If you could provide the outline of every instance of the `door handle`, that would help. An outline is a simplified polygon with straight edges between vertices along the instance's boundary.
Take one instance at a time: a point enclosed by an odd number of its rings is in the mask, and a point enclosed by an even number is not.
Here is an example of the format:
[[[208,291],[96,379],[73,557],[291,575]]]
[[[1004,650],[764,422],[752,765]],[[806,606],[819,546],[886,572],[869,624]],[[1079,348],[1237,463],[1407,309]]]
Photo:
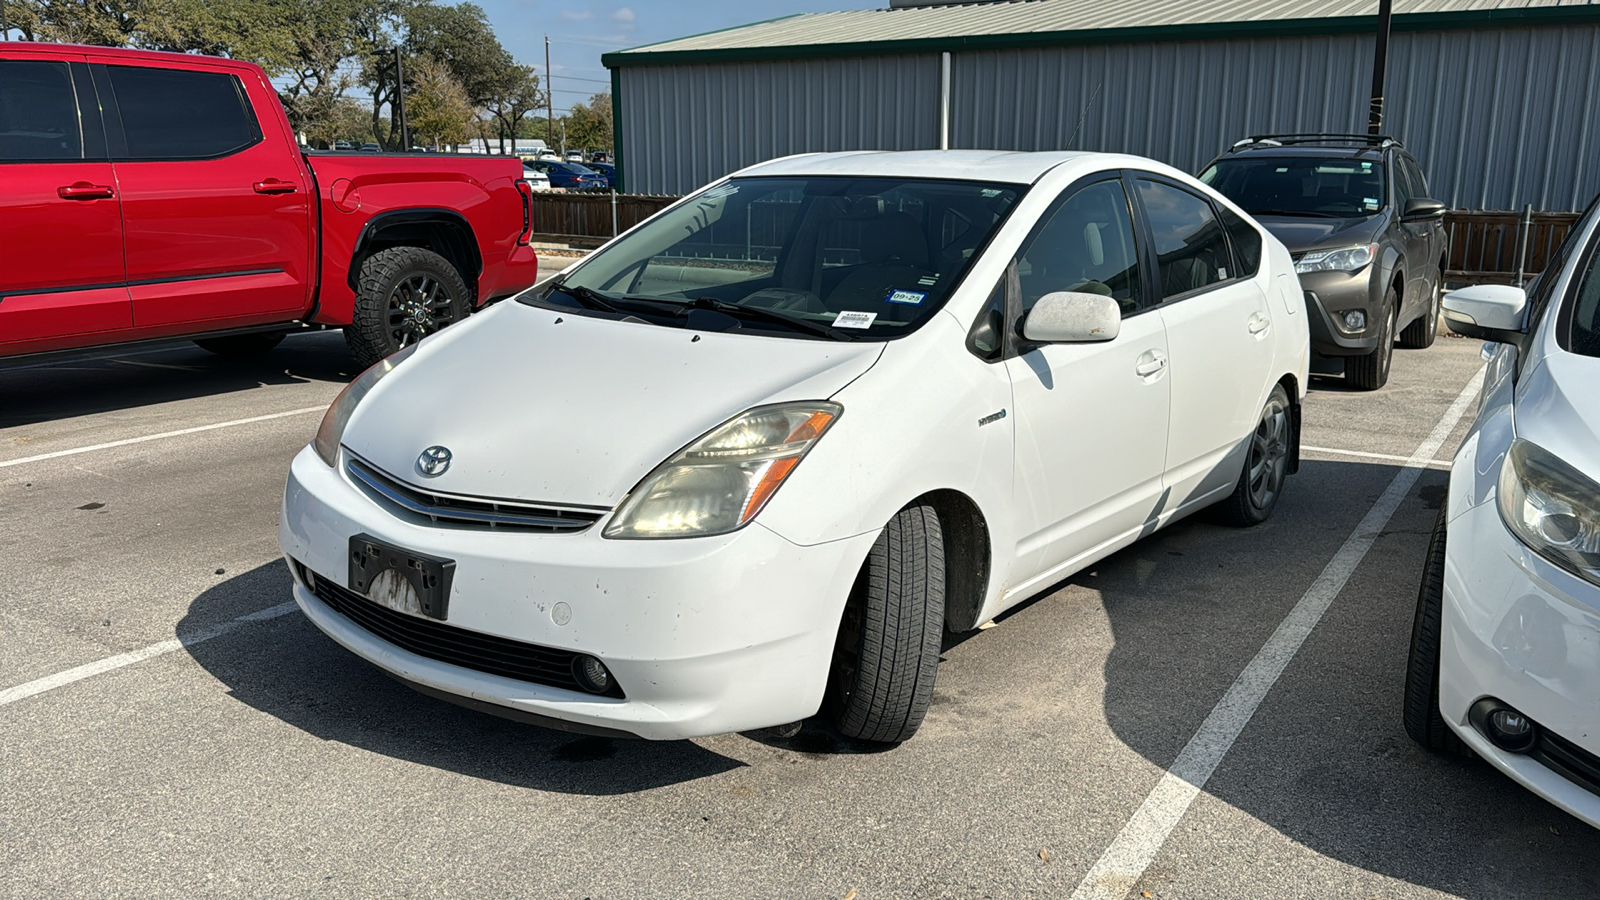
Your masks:
[[[276,194],[293,193],[298,190],[297,185],[291,182],[284,181],[274,178],[270,178],[253,184],[253,191],[262,194]]]
[[[1269,326],[1270,322],[1268,318],[1260,313],[1257,313],[1252,316],[1247,325],[1249,332],[1253,335],[1258,335],[1265,331]]]
[[[1167,364],[1167,358],[1151,350],[1141,357],[1140,361],[1136,368],[1136,373],[1141,377],[1150,377],[1162,371]]]
[[[58,187],[58,194],[61,198],[71,200],[89,200],[110,198],[114,196],[114,190],[111,186],[97,185],[85,181],[81,181],[71,185]]]

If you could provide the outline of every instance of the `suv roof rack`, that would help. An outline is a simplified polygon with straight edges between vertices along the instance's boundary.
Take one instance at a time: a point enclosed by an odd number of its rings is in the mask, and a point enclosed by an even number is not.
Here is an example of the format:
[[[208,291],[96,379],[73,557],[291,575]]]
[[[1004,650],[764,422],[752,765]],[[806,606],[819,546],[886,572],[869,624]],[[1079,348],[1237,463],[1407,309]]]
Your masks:
[[[1392,136],[1380,135],[1335,133],[1299,133],[1295,134],[1263,135],[1251,136],[1232,145],[1227,152],[1232,152],[1259,146],[1263,147],[1329,144],[1356,145],[1367,148],[1386,149],[1390,147],[1403,148],[1403,144]]]

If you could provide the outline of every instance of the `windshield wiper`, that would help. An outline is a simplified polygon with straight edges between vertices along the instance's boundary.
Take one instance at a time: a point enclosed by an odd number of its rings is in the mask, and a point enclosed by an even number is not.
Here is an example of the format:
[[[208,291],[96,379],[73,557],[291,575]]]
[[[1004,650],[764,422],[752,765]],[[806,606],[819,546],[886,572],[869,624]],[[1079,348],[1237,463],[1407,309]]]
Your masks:
[[[700,297],[685,306],[685,315],[688,308],[708,309],[723,313],[733,317],[758,320],[786,326],[794,330],[842,341],[852,341],[856,337],[832,327],[760,307],[748,307],[730,303],[711,297]]]
[[[615,313],[620,311],[606,296],[595,290],[584,286],[568,285],[562,280],[558,280],[553,284],[553,288],[571,296],[584,306],[591,309]]]

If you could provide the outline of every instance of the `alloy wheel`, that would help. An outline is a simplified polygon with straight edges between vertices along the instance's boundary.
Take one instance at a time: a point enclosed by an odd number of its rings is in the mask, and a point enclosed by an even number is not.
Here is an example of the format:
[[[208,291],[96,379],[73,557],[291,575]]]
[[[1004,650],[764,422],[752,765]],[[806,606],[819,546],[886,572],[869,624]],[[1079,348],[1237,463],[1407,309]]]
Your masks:
[[[454,300],[439,280],[427,274],[419,273],[403,279],[395,285],[388,298],[388,323],[390,334],[397,349],[416,343],[426,336],[451,323]]]
[[[1261,419],[1251,438],[1249,453],[1249,487],[1251,502],[1259,509],[1269,509],[1282,487],[1287,471],[1289,449],[1289,425],[1287,409],[1274,397],[1263,410]]]

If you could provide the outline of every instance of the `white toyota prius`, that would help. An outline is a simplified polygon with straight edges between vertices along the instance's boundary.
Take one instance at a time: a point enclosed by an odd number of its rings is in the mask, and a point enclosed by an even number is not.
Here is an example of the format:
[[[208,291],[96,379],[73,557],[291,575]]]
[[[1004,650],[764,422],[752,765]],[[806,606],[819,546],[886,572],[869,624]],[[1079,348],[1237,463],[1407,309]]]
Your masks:
[[[1298,425],[1310,351],[1302,295],[1288,251],[1224,198],[1179,171],[1143,158],[1105,154],[951,151],[817,154],[770,161],[718,181],[631,230],[548,284],[407,348],[358,377],[331,406],[313,443],[292,462],[279,534],[303,612],[338,643],[423,692],[494,713],[587,733],[671,739],[792,724],[823,710],[848,737],[895,743],[915,733],[930,703],[943,632],[968,630],[1159,527],[1209,506],[1227,523],[1253,525],[1271,514],[1298,462]]]
[[[1480,755],[1512,778],[1589,824],[1600,827],[1600,206],[1596,201],[1527,292],[1515,287],[1487,285],[1455,291],[1443,298],[1443,315],[1452,330],[1489,341],[1480,410],[1452,465],[1448,497],[1435,527],[1416,611],[1404,705],[1404,722],[1413,739],[1436,751]]]

